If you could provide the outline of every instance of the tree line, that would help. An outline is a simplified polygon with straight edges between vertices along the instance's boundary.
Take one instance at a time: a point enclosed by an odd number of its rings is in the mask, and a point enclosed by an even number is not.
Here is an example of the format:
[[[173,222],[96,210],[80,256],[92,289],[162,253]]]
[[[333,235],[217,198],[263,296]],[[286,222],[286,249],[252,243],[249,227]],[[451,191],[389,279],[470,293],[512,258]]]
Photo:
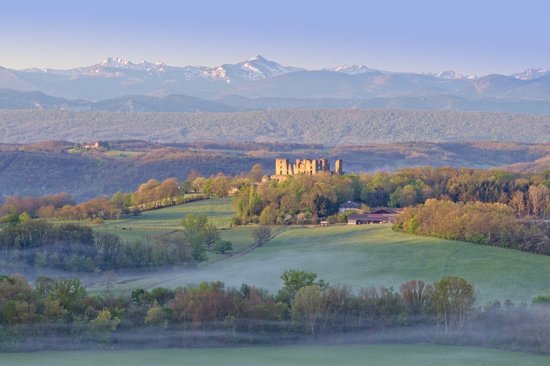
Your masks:
[[[12,220],[0,224],[0,265],[4,270],[12,272],[23,272],[40,268],[51,268],[74,272],[89,272],[126,269],[145,269],[176,265],[181,266],[193,266],[207,259],[207,252],[225,253],[232,250],[232,243],[222,239],[216,226],[205,216],[186,215],[182,222],[181,232],[170,233],[142,240],[127,241],[114,234],[94,230],[90,227],[71,223],[53,224],[43,220],[34,220],[24,213]]]
[[[372,174],[352,174],[340,175],[320,174],[313,176],[302,175],[289,177],[282,181],[270,180],[255,184],[241,184],[234,196],[234,204],[236,211],[236,222],[259,222],[263,224],[293,224],[316,223],[321,218],[327,218],[334,221],[345,221],[345,215],[338,215],[338,205],[349,200],[361,203],[366,207],[409,207],[424,203],[430,199],[438,199],[464,203],[471,202],[500,203],[509,206],[517,217],[530,217],[534,219],[550,218],[550,171],[537,174],[524,174],[493,170],[418,167],[402,169],[392,173],[380,172]]]
[[[422,167],[401,169],[391,173],[331,175],[327,174],[290,176],[281,181],[264,179],[264,167],[256,163],[248,174],[229,176],[219,173],[206,178],[193,169],[183,183],[172,177],[163,181],[152,179],[142,184],[132,193],[118,192],[111,197],[99,197],[76,205],[66,193],[41,197],[8,197],[0,208],[0,216],[12,213],[18,215],[27,211],[32,217],[78,219],[100,219],[117,218],[124,214],[158,208],[213,196],[218,197],[232,196],[236,213],[233,224],[254,222],[264,224],[304,224],[317,223],[322,217],[334,221],[346,221],[346,215],[338,215],[338,207],[342,202],[351,201],[362,203],[364,207],[408,207],[424,203],[427,199],[437,199],[463,203],[470,202],[501,203],[509,206],[517,217],[530,217],[534,219],[550,218],[550,171],[534,174],[511,173],[499,170],[486,170]]]
[[[456,203],[451,201],[430,199],[423,205],[407,208],[398,217],[393,229],[413,234],[438,237],[446,239],[466,241],[484,245],[488,245],[520,250],[539,254],[550,255],[550,225],[546,222],[523,220],[518,220],[513,208],[501,203],[488,203],[478,202]]]
[[[203,194],[185,195],[189,192],[175,178],[170,178],[161,182],[155,179],[151,179],[141,185],[132,193],[117,192],[112,197],[102,196],[76,204],[69,193],[64,192],[57,194],[38,197],[27,196],[23,197],[15,196],[8,196],[0,208],[0,217],[8,221],[24,213],[34,218],[73,220],[91,220],[118,219],[125,214],[136,214],[143,211],[205,199]]]
[[[316,274],[299,270],[287,270],[281,277],[284,285],[276,294],[245,284],[238,288],[228,288],[221,282],[208,282],[176,289],[157,288],[150,290],[136,289],[127,295],[116,295],[109,291],[101,295],[89,295],[78,279],[53,279],[41,276],[31,286],[25,278],[18,276],[0,276],[0,350],[73,349],[97,347],[186,346],[212,339],[219,344],[249,344],[299,341],[343,334],[403,334],[416,341],[465,345],[470,344],[533,352],[550,353],[548,344],[550,305],[549,295],[536,297],[531,306],[492,302],[483,307],[475,307],[475,288],[461,277],[444,277],[432,284],[417,280],[406,282],[396,290],[384,287],[362,289],[354,292],[348,285],[331,285],[317,278]]]

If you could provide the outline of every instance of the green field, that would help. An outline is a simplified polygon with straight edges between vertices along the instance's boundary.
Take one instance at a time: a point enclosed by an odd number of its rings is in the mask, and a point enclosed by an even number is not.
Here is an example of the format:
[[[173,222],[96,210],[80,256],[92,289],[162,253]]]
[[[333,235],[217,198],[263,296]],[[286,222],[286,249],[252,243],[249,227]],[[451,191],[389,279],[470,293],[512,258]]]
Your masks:
[[[343,283],[350,284],[356,289],[372,286],[392,286],[396,289],[405,281],[417,278],[431,283],[445,275],[459,275],[475,284],[479,305],[488,301],[509,299],[515,302],[530,302],[535,295],[550,293],[550,257],[511,250],[432,238],[414,236],[393,232],[389,225],[341,226],[326,227],[288,227],[265,245],[243,255],[236,254],[230,257],[213,257],[212,261],[201,266],[196,270],[171,270],[159,272],[146,272],[134,275],[119,275],[115,280],[115,289],[128,290],[139,287],[150,288],[159,286],[174,287],[205,281],[221,280],[231,286],[239,286],[243,282],[276,291],[283,285],[279,277],[286,269],[303,269],[315,272],[322,278],[333,284]],[[212,199],[145,213],[139,217],[115,223],[108,223],[103,230],[118,230],[124,225],[126,234],[134,232],[155,234],[164,231],[177,229],[179,220],[186,212],[205,213],[213,216],[220,226],[224,226],[232,215],[230,201]],[[237,252],[252,245],[251,227],[221,230],[223,237],[233,242]],[[92,290],[100,290],[101,283],[87,282]]]
[[[145,212],[119,220],[109,220],[98,226],[93,227],[97,231],[115,234],[128,241],[139,240],[148,240],[182,230],[181,221],[186,214],[207,215],[210,219],[220,230],[220,234],[223,240],[230,240],[233,244],[233,253],[237,253],[248,248],[253,245],[252,227],[239,227],[229,230],[229,221],[234,215],[231,199],[211,199],[198,201]],[[214,262],[229,257],[210,253],[208,263]]]
[[[128,365],[136,366],[151,365],[245,366],[252,365],[313,365],[317,366],[330,365],[357,365],[380,366],[390,365],[425,366],[532,366],[545,366],[550,364],[550,356],[545,356],[478,348],[422,345],[348,345],[344,346],[301,346],[203,349],[175,349],[116,351],[45,352],[10,354],[0,354],[0,364],[14,366],[63,366]]]
[[[229,227],[229,219],[234,216],[233,206],[230,199],[208,199],[164,208],[143,212],[136,216],[130,216],[126,218],[118,220],[107,220],[100,229],[115,232],[121,235],[127,235],[132,236],[132,231],[136,231],[153,235],[159,233],[181,229],[181,219],[187,214],[206,215],[220,228],[225,228]]]

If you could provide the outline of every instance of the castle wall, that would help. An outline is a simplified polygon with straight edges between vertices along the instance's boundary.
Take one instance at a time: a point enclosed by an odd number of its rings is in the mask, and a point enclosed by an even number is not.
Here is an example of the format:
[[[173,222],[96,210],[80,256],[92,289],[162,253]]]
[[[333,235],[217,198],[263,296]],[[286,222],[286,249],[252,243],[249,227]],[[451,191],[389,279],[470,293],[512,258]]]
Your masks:
[[[335,161],[335,168],[334,173],[338,175],[344,174],[343,173],[343,161],[340,159],[339,159]]]
[[[275,176],[300,175],[315,175],[321,172],[325,172],[330,173],[330,163],[327,159],[321,158],[323,159],[297,159],[294,164],[290,164],[288,159],[275,159]],[[342,160],[336,160],[335,165],[335,170],[334,174],[342,174]]]

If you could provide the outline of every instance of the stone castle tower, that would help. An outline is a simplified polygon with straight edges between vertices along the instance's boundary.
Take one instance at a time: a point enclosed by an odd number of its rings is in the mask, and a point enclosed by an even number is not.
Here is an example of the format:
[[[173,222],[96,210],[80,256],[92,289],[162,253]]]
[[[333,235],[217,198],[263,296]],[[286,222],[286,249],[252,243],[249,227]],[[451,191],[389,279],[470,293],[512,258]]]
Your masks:
[[[331,172],[329,159],[320,158],[322,159],[297,159],[294,164],[291,164],[288,159],[275,159],[275,176],[304,175],[315,175],[321,172],[325,172],[335,174],[343,174],[342,167],[342,160],[339,159],[335,161],[335,168],[334,172]]]
[[[336,161],[335,159],[335,168],[334,173],[338,175],[342,175],[343,173],[343,165],[342,167],[343,161],[341,159],[337,159]]]

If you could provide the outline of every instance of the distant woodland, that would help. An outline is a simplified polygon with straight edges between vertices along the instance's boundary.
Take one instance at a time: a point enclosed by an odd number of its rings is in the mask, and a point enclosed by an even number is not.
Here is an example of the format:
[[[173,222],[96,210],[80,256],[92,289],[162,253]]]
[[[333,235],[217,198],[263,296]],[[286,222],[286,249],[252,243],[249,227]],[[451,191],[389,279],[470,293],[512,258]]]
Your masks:
[[[344,171],[350,173],[385,171],[389,172],[403,167],[420,166],[442,166],[484,168],[499,167],[518,172],[539,172],[550,168],[550,144],[534,144],[491,142],[449,143],[428,143],[418,142],[383,144],[341,145],[333,147],[316,144],[264,143],[256,142],[224,143],[208,142],[159,144],[137,140],[107,141],[100,150],[88,150],[76,142],[48,141],[29,144],[0,144],[0,201],[11,195],[22,196],[40,196],[68,192],[79,202],[103,195],[112,195],[118,191],[132,192],[140,184],[150,179],[164,180],[173,176],[183,183],[193,169],[206,177],[222,172],[227,175],[237,175],[243,172],[248,173],[254,164],[262,164],[266,174],[272,174],[275,158],[284,157],[291,159],[325,157],[333,160],[337,158],[344,160]]]
[[[550,116],[479,112],[419,111],[397,110],[326,110],[274,110],[227,113],[130,113],[11,110],[0,111],[0,143],[24,143],[50,139],[78,141],[126,139],[144,139],[161,142],[220,141],[240,141],[310,143],[319,143],[331,146],[345,144],[386,143],[408,141],[444,142],[471,141],[550,142]]]

